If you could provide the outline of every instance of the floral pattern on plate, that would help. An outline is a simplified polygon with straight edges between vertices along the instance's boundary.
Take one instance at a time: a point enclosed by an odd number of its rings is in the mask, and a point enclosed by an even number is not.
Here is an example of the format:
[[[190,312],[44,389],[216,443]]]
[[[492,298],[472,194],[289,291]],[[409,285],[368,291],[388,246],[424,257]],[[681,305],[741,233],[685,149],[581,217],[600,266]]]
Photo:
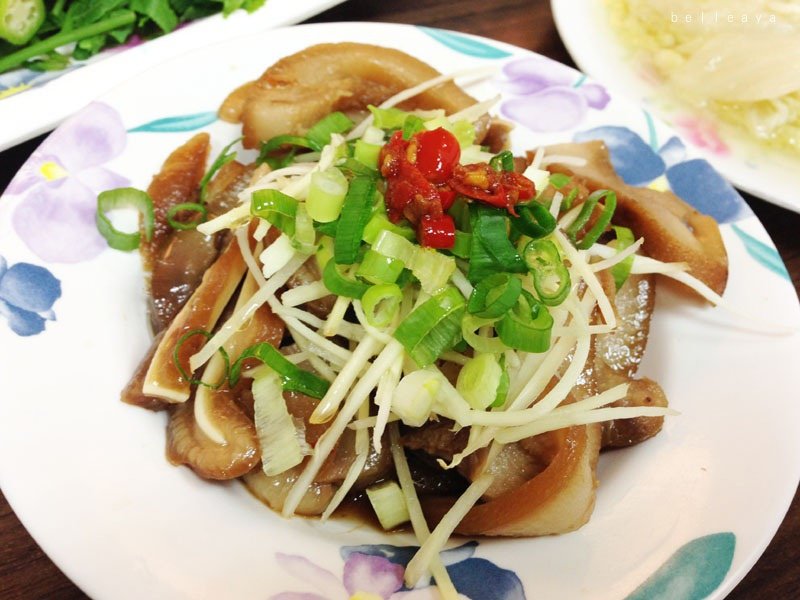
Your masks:
[[[414,546],[380,545],[344,546],[340,551],[344,564],[341,577],[301,556],[276,553],[276,562],[291,576],[319,590],[320,594],[312,593],[285,592],[272,596],[270,600],[354,600],[434,600],[439,597],[431,583],[410,589],[403,585],[403,577],[406,566],[418,549]],[[442,552],[441,558],[460,596],[477,600],[522,600],[526,598],[520,578],[510,570],[504,569],[485,559],[473,557],[479,543],[471,542]]]
[[[503,69],[505,79],[499,82],[498,87],[512,97],[502,102],[500,110],[504,116],[523,125],[535,132],[552,132],[569,130],[581,124],[588,112],[592,109],[600,111],[604,109],[611,99],[605,88],[599,84],[587,81],[586,77],[563,65],[540,56],[532,56],[508,62]]]
[[[76,263],[94,258],[108,246],[95,226],[96,200],[97,194],[106,190],[127,185],[128,179],[102,166],[122,153],[126,145],[126,132],[118,112],[106,104],[94,102],[70,118],[39,146],[8,186],[6,195],[20,197],[12,217],[12,223],[15,231],[33,253],[47,263]]]
[[[20,336],[32,336],[44,331],[46,321],[55,319],[53,305],[62,293],[60,281],[43,267],[27,263],[18,263],[9,267],[6,259],[0,255],[0,315],[6,318],[8,325],[14,333]]]

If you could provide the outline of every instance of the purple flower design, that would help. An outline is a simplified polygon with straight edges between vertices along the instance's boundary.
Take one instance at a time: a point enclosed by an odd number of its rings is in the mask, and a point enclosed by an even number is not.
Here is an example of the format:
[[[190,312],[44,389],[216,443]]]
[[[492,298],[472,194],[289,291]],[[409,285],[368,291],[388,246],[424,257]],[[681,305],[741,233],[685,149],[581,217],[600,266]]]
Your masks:
[[[589,109],[603,110],[611,99],[605,88],[595,83],[586,83],[586,77],[566,66],[541,56],[532,56],[507,63],[502,71],[507,80],[499,82],[499,87],[508,95],[517,96],[504,101],[500,108],[502,114],[535,132],[553,132],[571,129],[579,125]]]
[[[296,579],[315,589],[315,592],[285,592],[272,596],[270,600],[433,600],[440,596],[433,586],[417,587],[411,591],[403,585],[403,577],[406,566],[418,548],[387,545],[364,545],[360,546],[346,546],[341,549],[341,555],[345,562],[341,577],[301,556],[276,553],[276,560],[283,569]],[[489,600],[526,600],[520,579],[513,572],[499,567],[487,560],[473,557],[478,542],[471,542],[458,547],[442,552],[441,557],[444,564],[462,598]]]
[[[55,320],[55,315],[51,307],[61,295],[61,283],[46,268],[27,263],[17,263],[9,268],[6,259],[0,256],[0,315],[4,316],[13,332],[21,336],[31,336],[42,332],[45,328],[45,320]]]
[[[321,594],[286,592],[273,596],[271,600],[315,600],[338,599],[347,600],[353,597],[373,600],[386,600],[399,597],[394,594],[403,588],[403,567],[393,563],[386,558],[359,553],[352,553],[345,562],[341,579],[329,571],[316,565],[304,557],[278,553],[276,557],[278,564],[291,575],[299,580],[310,583]]]
[[[8,187],[5,193],[22,197],[12,216],[12,223],[17,234],[36,255],[46,262],[73,263],[91,259],[108,246],[95,226],[96,194],[106,190],[127,185],[127,179],[103,167],[104,164],[122,153],[126,143],[126,132],[120,116],[112,107],[96,101],[71,117],[40,145],[17,174]]]

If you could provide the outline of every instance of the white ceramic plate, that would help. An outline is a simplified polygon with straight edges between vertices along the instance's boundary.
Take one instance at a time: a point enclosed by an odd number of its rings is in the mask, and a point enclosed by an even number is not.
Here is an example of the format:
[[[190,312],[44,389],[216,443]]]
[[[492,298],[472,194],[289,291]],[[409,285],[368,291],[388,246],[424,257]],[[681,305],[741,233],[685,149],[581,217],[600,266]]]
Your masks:
[[[734,132],[728,131],[722,125],[699,118],[678,103],[671,101],[635,66],[635,62],[619,41],[611,27],[602,0],[552,0],[551,4],[557,28],[572,58],[582,71],[601,81],[613,91],[630,99],[649,110],[661,120],[676,129],[695,153],[709,160],[716,169],[739,188],[763,199],[800,213],[800,198],[796,192],[800,183],[800,156],[767,149],[757,144],[744,140]]]
[[[29,160],[0,202],[0,368],[4,389],[0,402],[0,484],[17,514],[49,555],[86,592],[96,599],[347,598],[358,590],[389,598],[405,597],[396,582],[414,541],[406,534],[384,535],[366,527],[298,519],[287,522],[252,498],[238,483],[211,484],[165,462],[165,415],[121,404],[118,395],[149,344],[139,257],[104,248],[93,227],[94,193],[127,182],[143,188],[170,150],[200,128],[210,132],[216,149],[239,135],[236,127],[213,120],[213,112],[229,89],[259,74],[278,57],[322,41],[351,40],[407,48],[442,71],[496,64],[498,75],[470,89],[480,99],[502,91],[501,114],[524,117],[512,140],[517,151],[556,141],[603,135],[614,148],[615,160],[633,150],[640,160],[624,173],[630,178],[652,177],[656,186],[672,180],[679,188],[699,172],[720,218],[731,265],[726,301],[748,315],[788,326],[800,327],[798,303],[783,266],[761,225],[723,181],[707,175],[707,164],[683,155],[678,139],[628,102],[610,96],[601,85],[543,57],[493,41],[437,30],[382,24],[327,24],[275,30],[266,45],[262,36],[242,38],[186,55],[134,77],[64,123]],[[454,541],[444,557],[461,592],[477,600],[524,598],[602,599],[723,597],[744,576],[771,539],[788,507],[800,474],[800,405],[796,402],[795,361],[800,352],[800,336],[763,333],[751,320],[690,301],[665,288],[660,291],[643,373],[660,382],[681,416],[669,418],[661,434],[638,447],[601,456],[597,506],[589,524],[572,534],[538,539]],[[407,597],[432,597],[428,587]],[[652,149],[670,143],[660,157]],[[279,595],[291,591],[317,595]]]
[[[295,24],[338,4],[345,0],[271,0],[251,15],[240,9],[226,18],[219,14],[196,21],[169,34],[132,47],[108,49],[85,63],[78,63],[64,71],[43,73],[22,69],[0,74],[0,147],[1,151],[54,128],[65,118],[110,89],[149,68],[189,51],[207,46],[237,36],[249,35],[272,28]]]

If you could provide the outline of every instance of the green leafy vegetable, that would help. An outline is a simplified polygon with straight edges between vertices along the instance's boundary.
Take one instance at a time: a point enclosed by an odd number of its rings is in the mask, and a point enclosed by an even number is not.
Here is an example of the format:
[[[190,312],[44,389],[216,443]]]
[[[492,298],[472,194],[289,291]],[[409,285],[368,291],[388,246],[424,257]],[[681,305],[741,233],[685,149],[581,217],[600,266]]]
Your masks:
[[[9,42],[0,46],[0,73],[23,66],[42,71],[65,69],[72,60],[85,60],[109,46],[125,43],[135,33],[146,39],[174,31],[181,24],[221,12],[226,16],[241,8],[251,13],[263,6],[266,0],[82,0],[46,2],[39,0],[0,0],[0,39]],[[62,59],[56,57],[54,53],[57,48],[61,50]]]

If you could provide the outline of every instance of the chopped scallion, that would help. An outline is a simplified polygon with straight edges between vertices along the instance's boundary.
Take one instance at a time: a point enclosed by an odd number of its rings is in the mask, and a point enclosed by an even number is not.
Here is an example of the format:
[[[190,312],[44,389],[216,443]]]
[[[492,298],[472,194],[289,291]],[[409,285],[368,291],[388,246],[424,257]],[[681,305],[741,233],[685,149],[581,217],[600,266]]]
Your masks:
[[[327,262],[323,271],[323,282],[330,291],[338,296],[353,298],[361,298],[369,287],[367,284],[349,278],[342,274],[339,267],[334,260]]]
[[[612,266],[610,270],[612,276],[614,280],[616,289],[619,290],[625,282],[629,276],[634,262],[634,256],[632,255]],[[620,226],[614,226],[613,230],[616,236],[616,240],[611,243],[619,253],[633,244],[635,240],[633,232],[629,228]]]
[[[461,321],[466,308],[464,298],[456,288],[449,287],[421,304],[404,319],[393,335],[404,347],[409,356],[421,367],[430,365],[457,342],[461,332]]]
[[[354,122],[341,112],[333,112],[324,117],[310,128],[306,134],[306,138],[311,148],[320,152],[323,147],[330,143],[332,134],[342,134],[353,128]]]
[[[337,264],[353,264],[357,259],[365,227],[371,216],[371,210],[375,197],[376,186],[374,178],[361,176],[356,176],[350,183],[343,205],[334,241],[334,258]]]
[[[511,348],[524,351],[537,353],[544,352],[550,347],[550,342],[553,320],[546,306],[540,303],[527,291],[523,290],[514,309],[505,314],[496,324],[496,332],[505,345]]]
[[[283,391],[295,391],[320,400],[327,391],[330,384],[325,380],[310,372],[303,370],[289,361],[274,347],[268,343],[262,342],[246,348],[230,368],[230,386],[235,386],[240,377],[244,361],[250,358],[255,358],[268,366],[280,376]]]
[[[207,208],[204,204],[188,202],[174,205],[170,207],[166,214],[167,221],[171,228],[178,230],[186,230],[195,229],[201,223],[205,222],[208,212]],[[197,213],[197,216],[192,220],[187,221],[177,220],[176,216],[183,212]]]
[[[358,268],[356,274],[363,279],[374,284],[386,284],[395,282],[405,267],[404,263],[396,259],[390,258],[371,249],[365,253],[364,258]]]
[[[339,217],[348,189],[348,180],[341,171],[335,167],[331,167],[322,171],[317,171],[312,174],[306,201],[306,206],[308,213],[315,221],[325,223],[334,221]]]
[[[363,295],[361,299],[362,306],[368,323],[374,327],[383,328],[389,326],[398,312],[402,298],[402,292],[399,286],[395,284],[381,284],[370,287]]]
[[[209,182],[220,169],[226,164],[236,159],[237,153],[230,150],[234,145],[240,141],[243,137],[239,137],[224,147],[212,164],[201,180],[199,185],[200,193],[200,202],[205,202],[207,197],[207,187]]]
[[[152,238],[154,227],[154,211],[152,199],[146,192],[133,188],[128,187],[104,191],[99,194],[97,199],[96,222],[98,230],[112,248],[124,251],[132,251],[139,247],[141,235],[139,231],[128,233],[119,231],[113,225],[107,215],[110,211],[122,209],[135,209],[140,213],[143,233],[148,241]]]

